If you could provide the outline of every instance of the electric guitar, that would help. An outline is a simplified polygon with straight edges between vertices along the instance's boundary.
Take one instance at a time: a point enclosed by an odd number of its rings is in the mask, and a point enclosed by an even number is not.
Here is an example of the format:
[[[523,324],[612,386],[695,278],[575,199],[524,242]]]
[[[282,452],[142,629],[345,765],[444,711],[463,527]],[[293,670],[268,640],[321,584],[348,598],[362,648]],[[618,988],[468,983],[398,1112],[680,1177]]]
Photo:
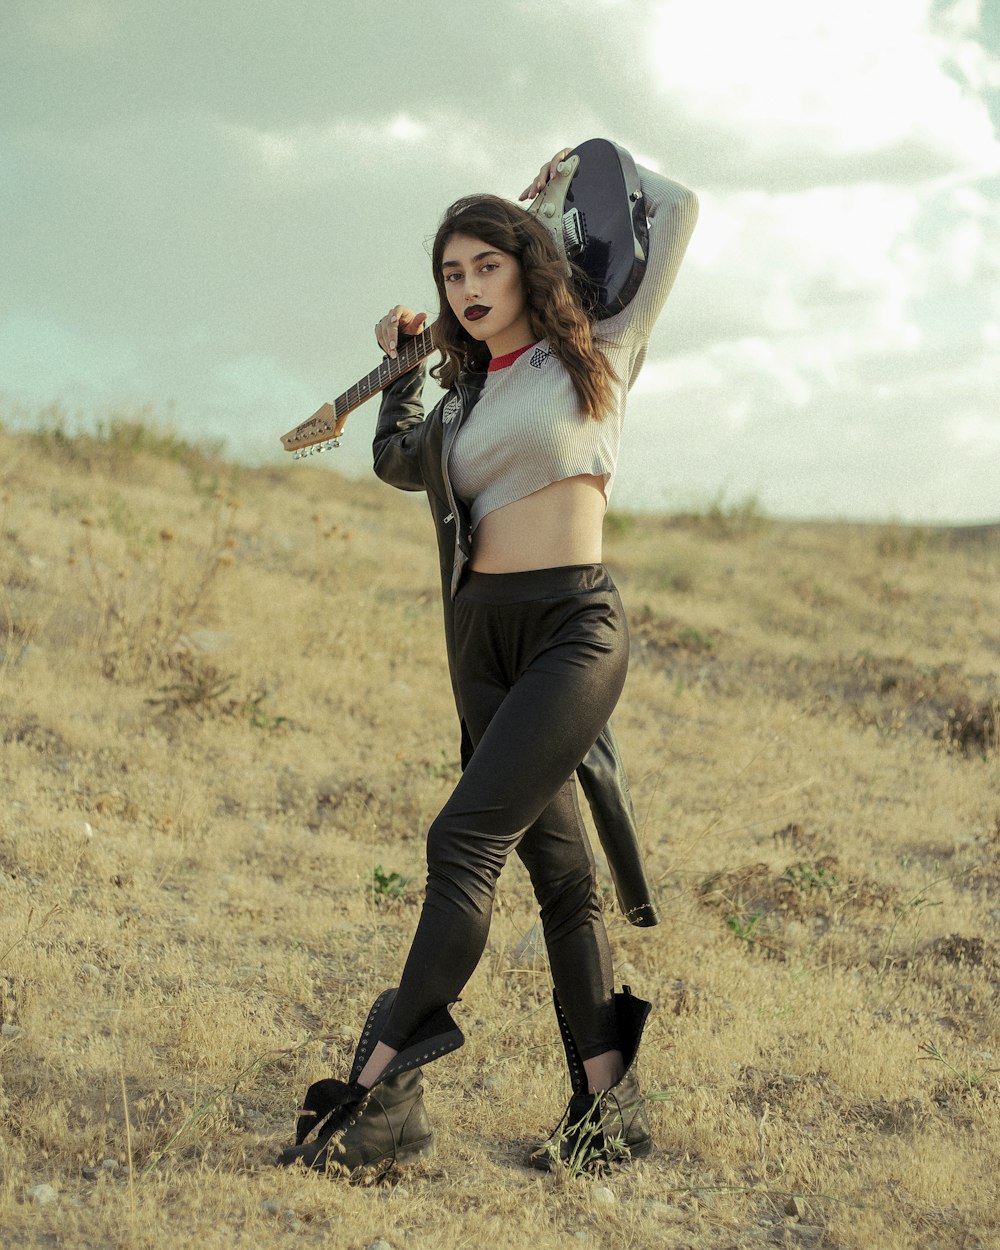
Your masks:
[[[551,233],[559,253],[571,263],[571,279],[580,301],[592,320],[603,320],[627,306],[637,290],[645,268],[648,249],[648,231],[638,173],[629,152],[608,140],[595,139],[579,144],[561,164],[559,171],[528,208]],[[340,445],[340,437],[350,413],[434,352],[433,325],[401,344],[396,359],[386,358],[378,367],[281,438],[284,449],[299,458]]]

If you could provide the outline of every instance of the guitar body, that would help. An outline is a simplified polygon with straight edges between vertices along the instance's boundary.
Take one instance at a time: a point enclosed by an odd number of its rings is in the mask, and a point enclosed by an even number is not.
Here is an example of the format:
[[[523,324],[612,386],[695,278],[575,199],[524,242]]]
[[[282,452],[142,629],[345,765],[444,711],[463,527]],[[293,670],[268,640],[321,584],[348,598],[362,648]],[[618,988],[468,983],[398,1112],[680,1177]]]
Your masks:
[[[642,280],[648,251],[648,230],[638,173],[629,152],[608,140],[592,139],[574,148],[563,164],[563,170],[533,202],[530,208],[550,230],[560,252],[573,264],[573,283],[585,309],[593,321],[608,318],[627,306]]]
[[[576,147],[561,165],[560,172],[528,207],[551,232],[559,253],[571,263],[571,278],[581,303],[593,321],[609,318],[628,305],[642,280],[648,249],[648,230],[638,173],[629,152],[610,141],[596,138]],[[280,438],[284,449],[300,457],[337,446],[349,413],[435,351],[430,326],[403,345],[396,360],[387,359],[333,402],[322,405],[313,415]]]

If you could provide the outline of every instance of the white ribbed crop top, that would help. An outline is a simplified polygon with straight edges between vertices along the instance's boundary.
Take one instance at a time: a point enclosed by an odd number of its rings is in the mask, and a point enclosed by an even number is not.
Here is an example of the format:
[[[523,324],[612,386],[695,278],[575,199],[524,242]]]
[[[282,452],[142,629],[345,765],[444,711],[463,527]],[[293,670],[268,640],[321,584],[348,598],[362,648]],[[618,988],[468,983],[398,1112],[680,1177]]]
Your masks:
[[[609,359],[617,377],[612,408],[601,422],[581,416],[569,374],[544,340],[522,354],[511,365],[488,374],[481,395],[456,436],[447,465],[454,492],[470,507],[473,531],[485,515],[531,494],[556,481],[581,474],[604,477],[604,495],[609,499],[619,451],[626,396],[642,365],[651,329],[669,293],[697,217],[697,198],[685,187],[639,167],[640,180],[649,220],[649,246],[647,265],[639,289],[628,306],[613,317],[594,325],[594,340]]]

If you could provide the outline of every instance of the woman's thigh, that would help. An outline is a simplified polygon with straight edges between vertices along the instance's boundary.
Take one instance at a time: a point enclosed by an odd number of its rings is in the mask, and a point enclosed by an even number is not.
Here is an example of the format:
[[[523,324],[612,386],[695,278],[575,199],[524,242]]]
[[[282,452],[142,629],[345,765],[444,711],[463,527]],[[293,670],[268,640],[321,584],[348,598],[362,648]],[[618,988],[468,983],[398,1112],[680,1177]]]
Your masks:
[[[483,831],[512,835],[531,824],[574,772],[612,713],[624,682],[628,653],[619,649],[595,655],[591,643],[581,647],[572,641],[548,648],[505,692],[497,681],[478,680],[461,687],[464,714],[476,747],[456,789],[440,815],[477,815]]]

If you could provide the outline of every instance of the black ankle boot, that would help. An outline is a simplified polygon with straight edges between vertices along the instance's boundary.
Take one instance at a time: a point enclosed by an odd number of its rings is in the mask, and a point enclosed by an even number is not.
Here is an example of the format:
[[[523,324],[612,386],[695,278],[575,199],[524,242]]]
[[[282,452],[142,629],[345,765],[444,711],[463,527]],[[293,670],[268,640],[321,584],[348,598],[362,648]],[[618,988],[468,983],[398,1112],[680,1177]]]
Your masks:
[[[363,1167],[406,1162],[433,1149],[433,1132],[424,1106],[421,1065],[461,1047],[465,1039],[446,1008],[439,1009],[406,1043],[369,1090],[356,1082],[382,1033],[397,991],[390,989],[379,995],[369,1012],[347,1083],[333,1079],[320,1080],[309,1087],[296,1126],[296,1144],[285,1149],[277,1161],[283,1167],[299,1162],[312,1169],[350,1174]]]
[[[555,991],[553,998],[570,1074],[572,1095],[565,1113],[548,1140],[532,1150],[526,1159],[529,1165],[542,1170],[552,1170],[558,1163],[566,1166],[573,1175],[603,1170],[608,1165],[648,1154],[653,1143],[636,1072],[637,1055],[646,1021],[652,1010],[651,1004],[634,996],[628,986],[623,986],[623,992],[614,996],[618,1035],[625,1066],[624,1077],[610,1089],[596,1094],[588,1092],[588,1083],[583,1063]]]

